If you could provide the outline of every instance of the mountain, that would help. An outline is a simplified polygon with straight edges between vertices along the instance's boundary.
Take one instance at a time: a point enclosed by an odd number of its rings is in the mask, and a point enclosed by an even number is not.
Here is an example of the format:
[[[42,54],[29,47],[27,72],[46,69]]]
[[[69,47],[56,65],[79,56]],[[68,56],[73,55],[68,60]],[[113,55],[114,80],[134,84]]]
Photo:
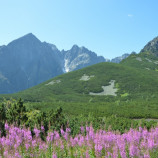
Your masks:
[[[138,54],[134,53],[132,54],[124,60],[121,61],[121,64],[128,66],[134,67],[140,69],[145,69],[149,71],[151,70],[154,71],[158,71],[158,37],[155,38],[146,44],[142,50]]]
[[[0,94],[9,93],[13,93],[29,88],[45,81],[63,73],[72,71],[76,70],[92,65],[102,62],[110,62],[110,60],[100,56],[84,47],[80,47],[75,44],[70,50],[64,51],[66,50],[59,51],[55,45],[48,43],[40,41],[36,36],[31,33],[26,35],[13,41],[6,46],[0,46]],[[112,62],[120,63],[119,62],[128,56],[128,54],[124,54],[123,56],[113,59]]]
[[[110,62],[115,63],[120,63],[122,60],[127,58],[130,54],[126,53],[124,54],[123,55],[112,59]]]
[[[80,69],[87,66],[93,65],[97,63],[103,62],[107,62],[106,61],[103,56],[97,56],[97,54],[91,51],[84,47],[79,47],[76,45],[74,45],[70,50],[66,51],[63,50],[61,53],[62,53],[64,60],[64,66],[65,72],[73,71],[79,69]]]
[[[71,71],[101,62],[105,62],[106,61],[103,57],[99,56],[99,57],[93,52],[84,47],[79,47],[75,44],[70,50],[66,51],[59,51],[55,45],[41,41],[31,33],[30,33],[18,39],[13,41],[6,46],[0,46],[0,93],[12,93],[20,91],[29,88],[45,81],[49,79],[65,72]]]
[[[6,46],[0,46],[0,94],[17,92],[31,87],[43,82],[51,78],[69,71],[73,71],[79,69],[102,62],[110,62],[110,60],[103,58],[105,57],[100,56],[84,47],[79,47],[75,44],[70,50],[64,51],[66,50],[59,51],[55,45],[46,42],[42,42],[35,36],[31,33],[26,35],[13,41]]]
[[[59,50],[54,47],[54,46],[49,44],[45,42],[42,42],[36,38],[33,34],[30,33],[18,39],[13,41],[6,46],[1,47],[0,50],[0,93],[11,93],[19,91],[31,87],[47,80],[53,77],[63,73],[62,68],[62,64],[60,61]]]
[[[158,37],[155,37],[154,39],[147,43],[141,51],[140,53],[147,53],[155,56],[158,57]]]

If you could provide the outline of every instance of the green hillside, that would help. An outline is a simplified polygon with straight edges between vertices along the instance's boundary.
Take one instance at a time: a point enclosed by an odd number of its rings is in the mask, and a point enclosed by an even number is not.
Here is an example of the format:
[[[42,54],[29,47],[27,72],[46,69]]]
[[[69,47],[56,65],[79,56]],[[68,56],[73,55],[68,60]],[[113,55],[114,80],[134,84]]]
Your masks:
[[[158,71],[158,57],[157,57],[152,54],[149,53],[151,52],[142,52],[138,54],[132,54],[127,58],[120,63],[123,65],[128,66],[141,69],[149,70]]]
[[[10,95],[6,95],[5,97],[10,96],[17,98],[21,97],[25,101],[37,102],[46,101],[52,101],[59,102],[57,101],[72,102],[102,102],[110,100],[115,101],[119,99],[122,100],[130,100],[152,98],[156,98],[158,95],[158,87],[156,86],[158,83],[158,73],[155,73],[155,71],[142,70],[129,67],[120,64],[108,63],[101,63],[83,69],[68,73],[61,75],[39,85],[18,93]],[[91,92],[95,93],[99,93],[103,91],[102,86],[108,86],[110,81],[115,80],[114,89],[117,89],[116,96],[110,95],[90,95],[89,93]],[[93,76],[89,80],[85,81],[80,79],[84,76]]]
[[[120,63],[127,66],[135,67],[136,68],[149,70],[158,71],[158,37],[155,38],[147,43],[144,47],[140,52],[139,54],[132,54],[127,58]]]

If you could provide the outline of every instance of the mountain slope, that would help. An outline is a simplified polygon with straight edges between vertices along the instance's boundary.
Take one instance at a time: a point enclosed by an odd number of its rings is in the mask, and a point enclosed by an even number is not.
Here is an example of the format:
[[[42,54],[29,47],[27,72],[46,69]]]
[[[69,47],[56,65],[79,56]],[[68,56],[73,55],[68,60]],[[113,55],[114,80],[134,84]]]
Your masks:
[[[53,50],[50,45],[44,42],[45,43],[43,43],[36,38],[33,34],[28,34],[10,43],[6,46],[3,46],[0,50],[0,67],[1,81],[3,78],[3,82],[0,83],[0,93],[11,93],[15,92],[31,87],[47,80],[53,77],[63,73],[61,66],[61,64],[59,61],[59,55],[58,57],[59,52],[57,49]]]
[[[141,50],[139,54],[132,54],[127,58],[120,63],[127,66],[135,67],[136,68],[150,70],[154,71],[158,71],[158,37],[155,38],[146,44],[142,50]]]
[[[155,37],[155,38],[147,43],[141,51],[140,53],[145,53],[158,57],[158,37]]]
[[[121,65],[122,64],[106,63],[100,63],[95,65],[72,72],[65,74],[59,76],[52,79],[41,84],[24,91],[11,95],[12,97],[17,98],[21,97],[23,99],[29,101],[50,101],[83,102],[87,102],[92,101],[97,102],[106,101],[110,99],[115,100],[124,100],[154,98],[158,97],[158,86],[154,86],[158,84],[158,74],[152,71],[137,69]],[[112,95],[92,95],[89,93],[98,93],[103,92],[102,86],[106,87],[111,84],[110,81],[115,81],[113,89],[117,89],[116,96]],[[84,78],[85,80],[81,79]]]

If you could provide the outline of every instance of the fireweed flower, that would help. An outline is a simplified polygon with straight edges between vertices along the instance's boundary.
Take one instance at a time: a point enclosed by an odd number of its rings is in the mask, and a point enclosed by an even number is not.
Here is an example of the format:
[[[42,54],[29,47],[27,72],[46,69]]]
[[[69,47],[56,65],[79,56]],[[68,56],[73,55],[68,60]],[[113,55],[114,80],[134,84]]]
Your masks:
[[[70,138],[70,146],[73,147],[77,144],[76,143],[75,140],[71,137]]]
[[[86,132],[88,133],[90,128],[87,126],[86,127]]]
[[[69,133],[71,132],[71,129],[70,128],[66,128],[66,132]]]
[[[5,130],[8,131],[9,130],[9,126],[8,123],[5,123]]]
[[[129,151],[130,156],[132,157],[137,156],[138,157],[140,152],[139,151],[138,147],[134,144],[130,144]]]
[[[84,136],[82,132],[74,137],[73,138],[70,134],[71,129],[67,128],[65,132],[62,128],[60,131],[61,137],[57,131],[49,131],[45,141],[40,138],[40,131],[36,127],[34,130],[35,136],[32,136],[30,129],[14,127],[13,125],[9,126],[7,122],[5,127],[7,130],[6,137],[0,137],[0,151],[4,151],[0,154],[4,154],[2,156],[7,158],[11,157],[15,157],[19,158],[23,157],[22,152],[24,155],[26,154],[31,157],[40,157],[42,154],[49,153],[49,157],[53,157],[55,158],[59,155],[65,156],[65,153],[69,157],[77,155],[77,156],[89,158],[90,157],[94,157],[98,158],[101,157],[110,158],[108,157],[115,158],[121,156],[121,158],[127,158],[128,156],[136,158],[150,158],[150,153],[158,150],[158,128],[153,128],[149,131],[146,129],[139,128],[138,130],[134,129],[131,129],[127,132],[121,135],[121,134],[117,132],[109,131],[99,130],[95,132],[92,126],[86,126],[86,131]],[[81,127],[82,131],[84,129]]]
[[[57,155],[53,152],[52,158],[57,158]]]
[[[30,144],[25,144],[26,150],[28,150],[30,146]]]
[[[7,157],[8,155],[8,151],[4,151],[4,156]]]
[[[64,136],[65,133],[63,129],[60,130],[62,136]]]
[[[101,152],[103,148],[100,144],[96,144],[95,147],[96,156],[100,156],[101,154]]]
[[[63,137],[66,139],[64,140],[68,140],[68,135],[70,135],[66,132]]]
[[[148,154],[144,154],[144,157],[142,158],[150,158],[149,152]]]
[[[90,151],[86,150],[86,158],[90,158],[89,153],[89,152]]]
[[[40,132],[41,131],[36,128],[34,128],[34,132],[36,137],[39,137]]]
[[[54,133],[53,132],[49,132],[47,138],[47,142],[52,142],[54,138]]]
[[[63,150],[64,150],[64,145],[61,139],[60,142],[60,149]]]
[[[44,126],[41,126],[41,129],[43,133],[45,130]]]
[[[82,126],[80,127],[81,133],[84,133],[84,127]]]
[[[37,146],[37,144],[36,140],[34,140],[33,139],[32,144],[33,147]]]
[[[18,158],[22,158],[17,151],[16,153],[15,151],[15,157]]]
[[[54,131],[54,139],[57,140],[61,137],[60,136],[58,132],[56,131]]]

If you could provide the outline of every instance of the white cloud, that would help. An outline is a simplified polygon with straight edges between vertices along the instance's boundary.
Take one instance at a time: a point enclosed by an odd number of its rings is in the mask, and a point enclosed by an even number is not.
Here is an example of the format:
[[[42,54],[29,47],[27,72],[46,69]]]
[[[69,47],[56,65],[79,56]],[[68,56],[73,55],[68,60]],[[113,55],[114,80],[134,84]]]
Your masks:
[[[128,17],[131,17],[129,18],[133,17],[133,14],[128,14]]]

